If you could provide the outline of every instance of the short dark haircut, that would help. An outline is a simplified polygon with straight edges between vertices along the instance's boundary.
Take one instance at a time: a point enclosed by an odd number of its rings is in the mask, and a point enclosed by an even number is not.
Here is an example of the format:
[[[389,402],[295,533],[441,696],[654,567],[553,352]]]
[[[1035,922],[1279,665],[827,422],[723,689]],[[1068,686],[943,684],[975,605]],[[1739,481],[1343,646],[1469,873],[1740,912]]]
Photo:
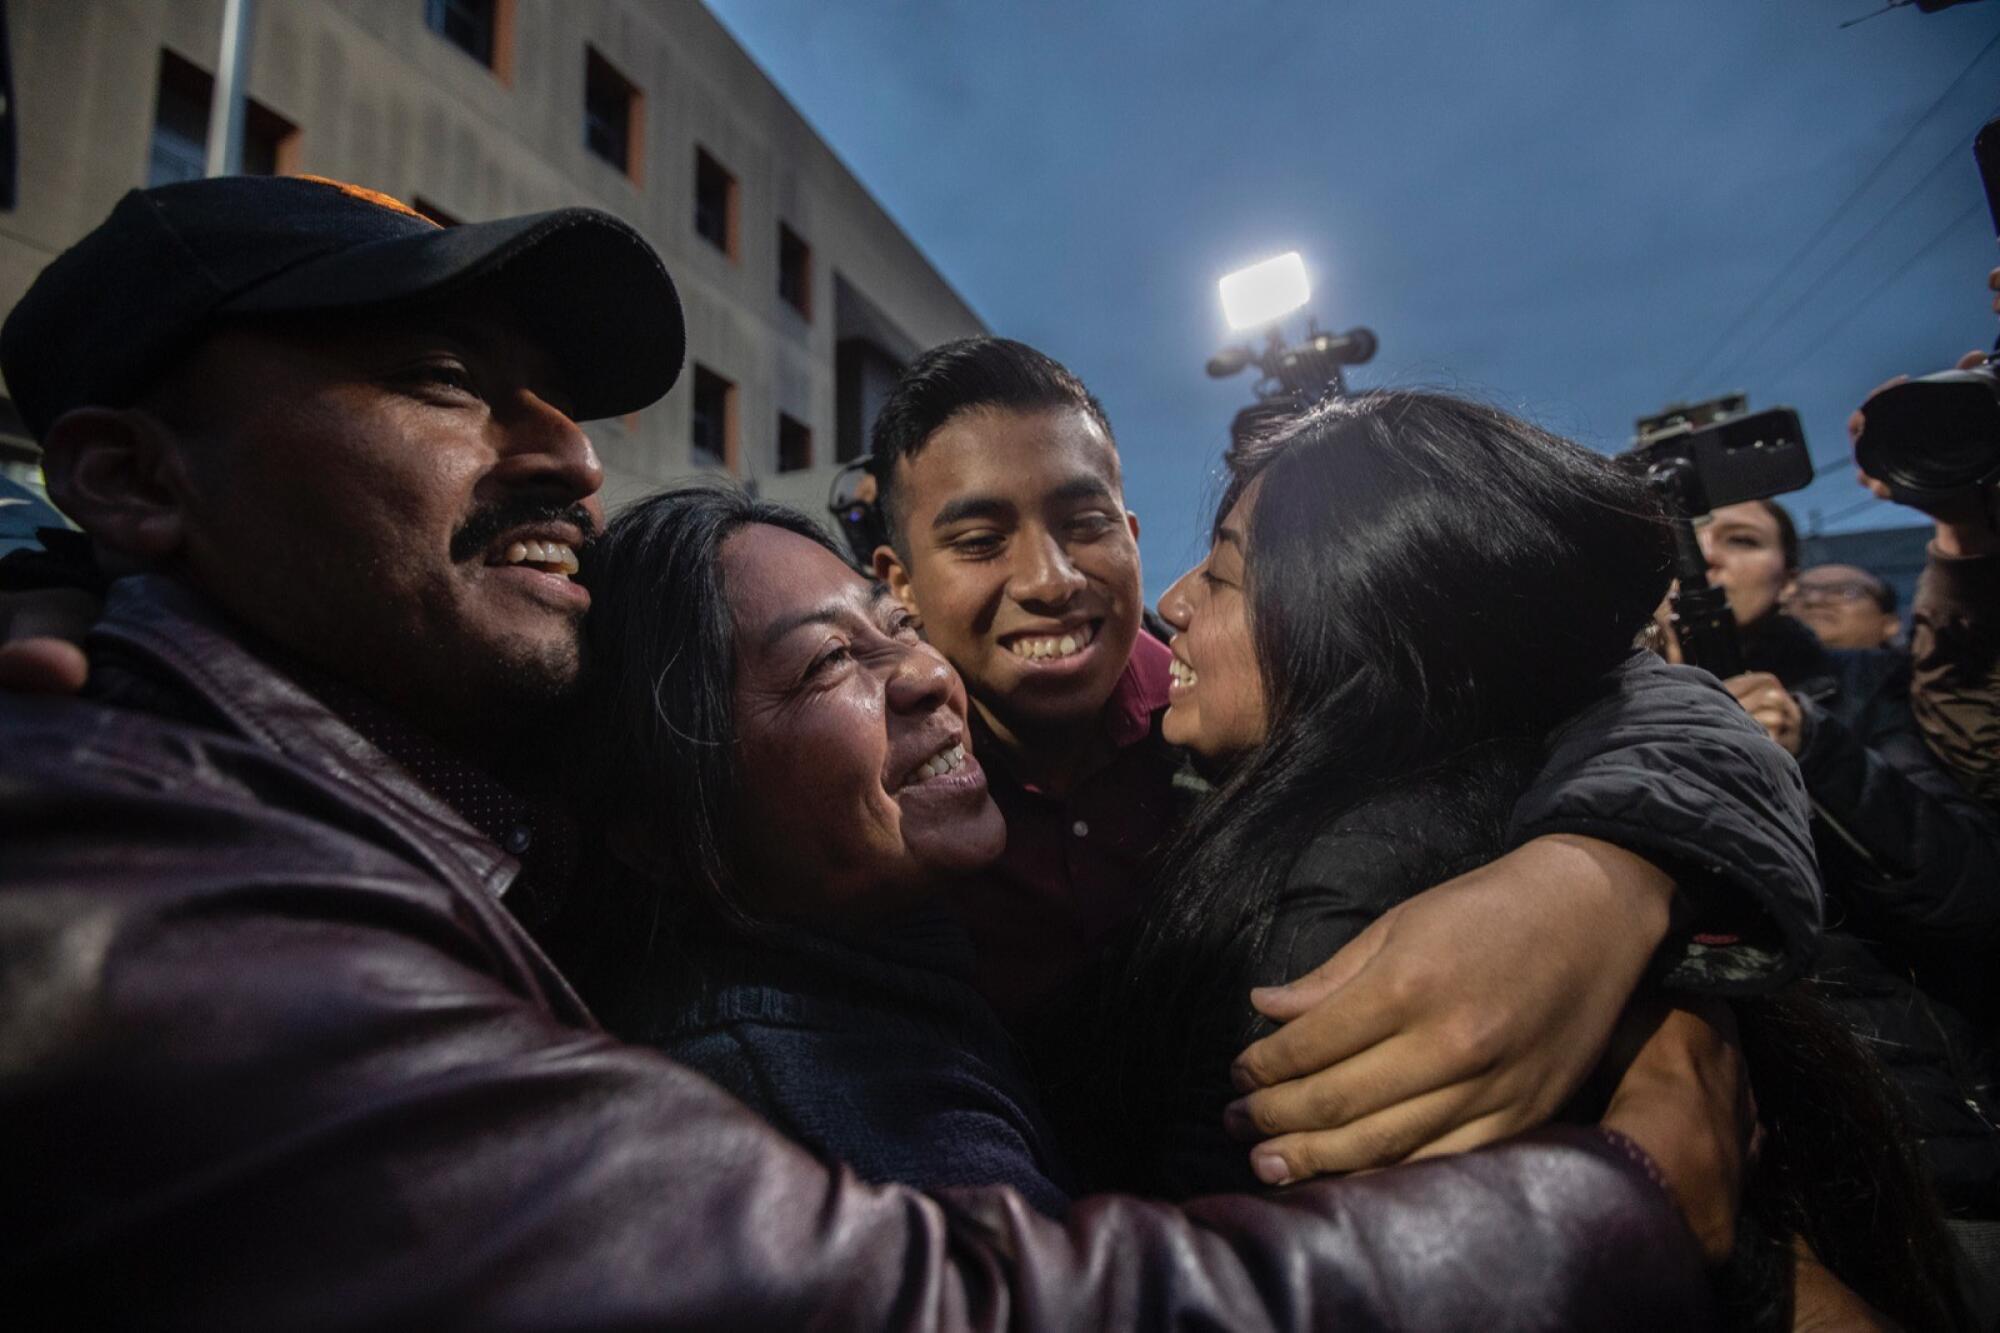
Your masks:
[[[980,335],[943,344],[922,354],[907,367],[879,412],[872,430],[872,468],[878,483],[877,504],[896,551],[907,559],[908,549],[897,504],[896,464],[919,453],[940,428],[960,413],[987,407],[1019,412],[1074,410],[1084,413],[1112,440],[1112,429],[1102,407],[1077,376],[1049,356],[1019,341]]]
[[[846,563],[832,539],[803,513],[753,497],[735,484],[698,483],[666,490],[625,508],[583,552],[581,576],[593,599],[584,627],[584,677],[566,759],[567,795],[597,844],[616,847],[618,864],[599,868],[602,891],[588,907],[597,919],[576,943],[587,951],[593,1007],[617,1013],[670,985],[698,985],[701,944],[717,935],[753,932],[760,926],[731,865],[740,822],[736,757],[734,625],[720,557],[726,539],[749,525],[769,525],[812,540]]]

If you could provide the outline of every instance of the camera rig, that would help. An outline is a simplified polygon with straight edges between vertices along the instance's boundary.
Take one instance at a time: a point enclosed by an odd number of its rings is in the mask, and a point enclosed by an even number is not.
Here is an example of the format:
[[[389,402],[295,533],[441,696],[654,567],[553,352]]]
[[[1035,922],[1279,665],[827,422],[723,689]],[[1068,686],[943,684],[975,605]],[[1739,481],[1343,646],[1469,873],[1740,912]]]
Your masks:
[[[1303,408],[1330,396],[1344,396],[1348,392],[1341,368],[1368,363],[1378,349],[1376,334],[1362,326],[1339,333],[1322,331],[1309,319],[1306,337],[1296,344],[1287,344],[1275,324],[1269,329],[1261,351],[1246,343],[1224,347],[1208,360],[1205,371],[1212,378],[1228,378],[1253,365],[1260,374],[1252,389],[1257,401],[1237,413],[1231,424],[1231,439],[1240,440],[1271,418]]]
[[[1623,457],[1640,472],[1662,504],[1672,533],[1675,589],[1672,599],[1672,622],[1685,660],[1725,679],[1744,670],[1735,621],[1724,590],[1708,582],[1707,561],[1696,534],[1695,520],[1723,506],[1766,498],[1805,487],[1813,478],[1802,427],[1794,409],[1781,407],[1750,414],[1746,396],[1738,392],[1695,404],[1674,404],[1636,423],[1636,439]]]

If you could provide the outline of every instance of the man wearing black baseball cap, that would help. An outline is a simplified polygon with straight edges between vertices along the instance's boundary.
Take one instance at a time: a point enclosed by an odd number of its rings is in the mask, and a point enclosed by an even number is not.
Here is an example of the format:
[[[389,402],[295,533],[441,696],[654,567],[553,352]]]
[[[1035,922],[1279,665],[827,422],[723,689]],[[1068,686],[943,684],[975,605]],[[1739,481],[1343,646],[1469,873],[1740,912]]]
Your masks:
[[[1503,1305],[1502,1322],[1686,1327],[1706,1300],[1692,1238],[1629,1139],[1576,1128],[1364,1179],[1170,1209],[1127,1200],[1088,1200],[1057,1226],[998,1189],[928,1197],[865,1184],[802,1153],[700,1077],[603,1034],[518,921],[548,913],[565,873],[561,834],[521,792],[555,764],[536,741],[577,674],[577,551],[597,526],[600,468],[576,420],[642,408],[671,385],[684,352],[676,292],[651,248],[620,221],[582,208],[443,231],[372,191],[311,179],[232,179],[138,191],[40,278],[0,331],[0,369],[44,448],[51,493],[118,574],[92,637],[89,697],[0,701],[0,1289],[64,1325],[223,1327],[853,1326],[1458,1325]],[[1727,1075],[1720,1109],[1655,1110],[1665,1137],[1730,1158],[1739,1124]]]

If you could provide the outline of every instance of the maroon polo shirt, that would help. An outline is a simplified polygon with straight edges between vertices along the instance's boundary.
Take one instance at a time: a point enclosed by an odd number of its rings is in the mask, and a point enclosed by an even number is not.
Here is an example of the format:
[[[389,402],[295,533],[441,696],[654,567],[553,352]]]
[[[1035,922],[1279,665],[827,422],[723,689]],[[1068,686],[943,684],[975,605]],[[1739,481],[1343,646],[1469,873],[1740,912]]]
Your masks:
[[[1046,793],[1007,770],[1005,758],[975,716],[975,747],[1007,826],[1006,851],[996,867],[959,887],[955,899],[978,952],[974,980],[1009,1022],[1029,1017],[1079,978],[1116,931],[1135,917],[1148,887],[1142,872],[1145,860],[1172,825],[1178,805],[1172,786],[1180,755],[1158,736],[1158,718],[1167,705],[1170,653],[1161,642],[1143,630],[1099,721],[1114,750],[1109,761],[1062,795]]]

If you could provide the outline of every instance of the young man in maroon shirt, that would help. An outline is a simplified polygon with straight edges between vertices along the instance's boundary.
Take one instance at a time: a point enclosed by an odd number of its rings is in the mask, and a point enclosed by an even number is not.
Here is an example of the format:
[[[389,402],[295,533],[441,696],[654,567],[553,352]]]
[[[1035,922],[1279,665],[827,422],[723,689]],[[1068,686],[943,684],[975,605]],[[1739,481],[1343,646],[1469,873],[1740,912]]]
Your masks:
[[[1515,816],[1515,852],[1404,905],[1306,979],[1252,999],[1284,1028],[1245,1051],[1237,1070],[1251,1124],[1272,1137],[1258,1152],[1273,1181],[1473,1146],[1544,1120],[1582,1082],[1624,1005],[1660,954],[1668,984],[1735,991],[1771,983],[1802,963],[1817,912],[1793,774],[1730,717],[1730,700],[1709,685],[1637,667],[1558,736],[1550,767]],[[978,750],[1008,825],[1008,848],[995,870],[957,893],[978,950],[981,987],[1017,1030],[1061,1022],[1063,996],[1146,899],[1145,859],[1174,820],[1180,757],[1158,732],[1169,684],[1167,648],[1144,630],[1137,517],[1124,507],[1120,459],[1104,409],[1075,376],[1038,350],[985,336],[940,346],[914,362],[884,405],[874,428],[874,470],[891,543],[876,550],[873,568],[967,681]],[[1656,819],[1660,789],[1672,790],[1680,821]],[[1525,973],[1501,960],[1533,956],[1543,964]],[[1747,925],[1764,947],[1732,947]],[[1710,766],[1717,743],[1742,761]],[[1680,928],[1665,951],[1670,905]]]

